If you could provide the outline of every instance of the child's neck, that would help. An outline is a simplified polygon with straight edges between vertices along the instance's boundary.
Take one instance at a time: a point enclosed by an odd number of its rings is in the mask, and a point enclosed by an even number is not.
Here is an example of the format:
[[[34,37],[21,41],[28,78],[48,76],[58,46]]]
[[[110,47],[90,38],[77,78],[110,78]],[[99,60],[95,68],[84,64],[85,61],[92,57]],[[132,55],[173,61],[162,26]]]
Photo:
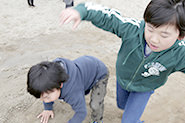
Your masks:
[[[144,52],[144,56],[147,57],[152,53],[152,51],[149,46],[148,46],[146,42],[145,43]]]

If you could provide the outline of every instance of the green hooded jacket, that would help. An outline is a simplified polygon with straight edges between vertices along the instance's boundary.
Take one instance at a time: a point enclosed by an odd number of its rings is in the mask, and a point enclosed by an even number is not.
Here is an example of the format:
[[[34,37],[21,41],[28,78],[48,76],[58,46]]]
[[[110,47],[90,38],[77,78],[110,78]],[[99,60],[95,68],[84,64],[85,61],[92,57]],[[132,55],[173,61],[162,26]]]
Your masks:
[[[167,49],[160,52],[152,52],[148,57],[144,58],[144,48],[146,42],[144,38],[144,34],[145,22],[137,20],[132,18],[122,17],[118,11],[114,9],[110,9],[103,6],[90,3],[83,3],[74,8],[79,12],[82,20],[90,21],[96,26],[104,30],[111,32],[115,34],[122,39],[122,43],[118,55],[116,65],[116,72],[117,80],[123,89],[130,91],[142,92],[151,91],[165,84],[169,75],[176,71],[180,71],[185,73],[185,40],[177,40],[174,45]]]

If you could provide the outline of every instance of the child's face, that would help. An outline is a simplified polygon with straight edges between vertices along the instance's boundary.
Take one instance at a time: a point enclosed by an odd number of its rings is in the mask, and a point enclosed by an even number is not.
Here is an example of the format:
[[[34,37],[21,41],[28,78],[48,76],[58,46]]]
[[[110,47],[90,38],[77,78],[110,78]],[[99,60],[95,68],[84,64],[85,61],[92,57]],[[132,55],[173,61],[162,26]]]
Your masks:
[[[58,99],[60,95],[61,91],[60,89],[55,89],[57,88],[53,89],[52,91],[49,91],[42,93],[40,99],[46,103],[54,101]]]
[[[179,30],[175,27],[177,26],[171,25],[164,25],[160,26],[157,28],[150,24],[151,23],[146,23],[145,30],[145,39],[147,43],[151,49],[151,50],[155,52],[159,52],[167,49],[171,47],[176,41],[179,37]]]

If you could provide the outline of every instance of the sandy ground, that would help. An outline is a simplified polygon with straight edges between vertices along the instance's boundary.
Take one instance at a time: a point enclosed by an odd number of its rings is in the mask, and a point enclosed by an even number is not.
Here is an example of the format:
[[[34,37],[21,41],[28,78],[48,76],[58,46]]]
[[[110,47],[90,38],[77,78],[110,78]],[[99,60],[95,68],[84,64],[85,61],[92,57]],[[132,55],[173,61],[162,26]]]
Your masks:
[[[41,101],[36,99],[27,93],[26,88],[26,78],[27,72],[30,66],[44,60],[52,60],[57,57],[63,57],[73,59],[83,55],[92,55],[97,57],[107,64],[110,70],[111,75],[109,81],[105,103],[104,123],[120,123],[121,119],[122,111],[117,108],[116,104],[115,63],[117,54],[121,41],[114,35],[96,28],[90,22],[82,22],[77,30],[71,30],[72,24],[70,24],[63,26],[59,26],[59,16],[61,11],[65,6],[62,0],[35,0],[35,8],[28,7],[26,0],[1,0],[0,9],[0,86],[0,102],[1,106],[0,113],[0,123],[39,123],[40,121],[35,117],[44,109]],[[181,73],[175,73],[169,77],[167,84],[159,89],[157,89],[150,99],[147,107],[141,119],[148,123],[185,123],[185,76]],[[93,0],[94,2],[118,9],[123,15],[142,19],[143,12],[149,0]],[[54,108],[55,118],[49,121],[49,123],[66,123],[68,119],[72,117],[73,113],[70,106],[64,102],[56,101]],[[88,115],[84,123],[88,123],[90,119],[89,96],[86,97],[88,110]],[[76,0],[75,4],[85,1],[86,0]]]

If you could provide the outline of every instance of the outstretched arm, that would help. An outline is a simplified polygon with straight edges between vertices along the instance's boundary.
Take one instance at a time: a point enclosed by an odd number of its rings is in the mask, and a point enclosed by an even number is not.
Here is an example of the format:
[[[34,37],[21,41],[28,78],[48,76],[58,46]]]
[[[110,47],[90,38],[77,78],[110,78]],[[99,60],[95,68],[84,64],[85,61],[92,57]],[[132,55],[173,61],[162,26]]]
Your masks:
[[[73,28],[75,28],[79,25],[80,21],[80,20],[84,20],[91,21],[95,26],[107,31],[111,32],[115,34],[119,37],[124,37],[126,33],[128,33],[132,32],[132,33],[139,28],[140,28],[140,21],[136,20],[137,19],[122,17],[118,11],[114,9],[110,9],[110,8],[95,4],[91,3],[83,3],[81,4],[80,4],[73,9],[72,8],[68,9],[62,11],[61,16],[61,24],[68,23],[71,21],[74,21],[74,25]]]

